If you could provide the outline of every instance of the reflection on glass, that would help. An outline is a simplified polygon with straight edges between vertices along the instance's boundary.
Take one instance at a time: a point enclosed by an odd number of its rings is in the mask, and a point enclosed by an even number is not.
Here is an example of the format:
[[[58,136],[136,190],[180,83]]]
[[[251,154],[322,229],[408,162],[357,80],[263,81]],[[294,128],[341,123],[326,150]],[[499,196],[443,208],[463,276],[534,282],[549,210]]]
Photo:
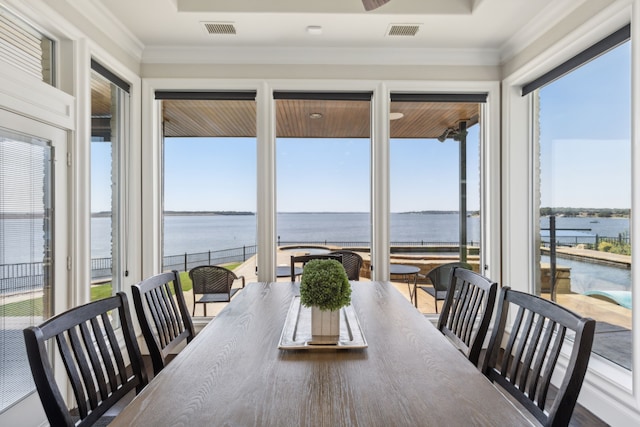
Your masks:
[[[539,123],[539,143],[537,147],[539,158],[539,269],[537,273],[536,292],[544,297],[551,298],[584,316],[595,318],[598,323],[593,351],[626,368],[631,370],[631,249],[630,230],[631,184],[630,43],[627,42],[535,92],[536,116],[533,123]]]

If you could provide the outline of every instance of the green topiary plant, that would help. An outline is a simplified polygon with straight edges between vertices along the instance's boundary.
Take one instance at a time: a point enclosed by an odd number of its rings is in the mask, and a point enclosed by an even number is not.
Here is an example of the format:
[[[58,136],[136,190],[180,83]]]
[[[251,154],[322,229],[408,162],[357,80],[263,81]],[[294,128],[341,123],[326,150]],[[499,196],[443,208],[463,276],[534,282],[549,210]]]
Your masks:
[[[349,305],[351,301],[351,287],[345,270],[343,266],[339,261],[331,259],[318,259],[309,261],[304,267],[301,280],[300,291],[302,305],[309,307],[315,306],[324,311],[338,310],[342,307]]]

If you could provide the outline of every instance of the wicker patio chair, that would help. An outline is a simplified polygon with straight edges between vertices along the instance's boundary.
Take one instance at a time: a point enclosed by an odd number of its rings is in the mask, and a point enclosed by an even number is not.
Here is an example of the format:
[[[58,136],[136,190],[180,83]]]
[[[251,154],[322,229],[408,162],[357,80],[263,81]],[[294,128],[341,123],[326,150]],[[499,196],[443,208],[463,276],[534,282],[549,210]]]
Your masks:
[[[291,276],[291,280],[292,282],[296,281],[296,278],[298,275],[295,270],[295,263],[302,263],[302,268],[308,262],[315,259],[333,259],[342,262],[342,255],[338,254],[310,254],[308,255],[300,255],[298,256],[292,255],[290,260]]]
[[[363,264],[363,258],[357,253],[352,251],[344,250],[340,250],[336,251],[333,251],[329,254],[337,254],[342,255],[342,263],[346,271],[349,280],[358,281],[360,277],[360,270]]]
[[[232,271],[224,267],[212,265],[205,266],[199,266],[194,268],[189,271],[189,277],[192,279],[194,304],[193,313],[195,315],[195,308],[196,304],[204,304],[204,315],[207,316],[207,304],[212,303],[229,302],[234,295],[241,289],[232,287],[236,280],[241,280],[243,289],[245,286],[245,280],[244,276],[238,276]],[[198,300],[197,295],[202,295]]]
[[[417,278],[428,279],[430,283],[421,284],[417,284],[414,292],[415,306],[418,307],[418,296],[417,289],[420,289],[432,296],[434,298],[435,312],[438,313],[438,301],[443,301],[445,300],[451,279],[452,270],[457,267],[471,270],[472,268],[470,264],[461,262],[452,262],[435,267],[425,275],[423,274],[417,274]]]

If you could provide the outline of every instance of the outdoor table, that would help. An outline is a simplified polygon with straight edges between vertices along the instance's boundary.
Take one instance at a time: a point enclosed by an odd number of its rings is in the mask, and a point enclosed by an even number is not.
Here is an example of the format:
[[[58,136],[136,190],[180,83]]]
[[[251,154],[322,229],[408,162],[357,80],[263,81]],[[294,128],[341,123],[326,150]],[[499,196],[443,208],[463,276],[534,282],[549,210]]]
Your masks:
[[[291,275],[291,267],[288,265],[284,266],[277,266],[276,269],[276,277],[280,278],[283,277],[290,277]],[[295,272],[296,276],[301,275],[303,271],[304,270],[300,267],[295,267]]]
[[[412,265],[400,264],[394,264],[390,264],[390,268],[389,272],[391,276],[402,276],[406,281],[410,298],[413,302],[415,296],[417,281],[417,275],[420,271],[420,268]],[[413,285],[412,287],[410,281],[411,275],[413,278]]]
[[[282,350],[278,348],[283,328],[293,297],[299,295],[299,282],[249,283],[215,319],[207,325],[113,421],[112,426],[202,426],[206,425],[253,426],[414,426],[419,425],[512,426],[531,425],[525,416],[425,318],[388,282],[352,282],[352,306],[368,345],[363,349]]]

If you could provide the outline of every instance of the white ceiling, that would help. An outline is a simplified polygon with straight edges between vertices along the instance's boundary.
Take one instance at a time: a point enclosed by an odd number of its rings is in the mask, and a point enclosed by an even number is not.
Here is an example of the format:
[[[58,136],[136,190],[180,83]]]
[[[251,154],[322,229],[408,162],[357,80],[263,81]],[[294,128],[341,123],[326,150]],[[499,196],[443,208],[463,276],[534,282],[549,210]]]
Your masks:
[[[521,46],[547,26],[552,25],[575,9],[584,0],[393,0],[373,11],[366,12],[360,0],[93,0],[95,5],[121,22],[144,47],[144,51],[216,49],[239,50],[274,49],[303,49],[308,53],[318,49],[394,49],[413,48],[453,51],[459,50],[485,52],[494,52],[501,61],[512,54],[517,45]],[[202,22],[232,23],[236,30],[236,35],[209,35],[203,28]],[[388,27],[393,24],[419,24],[419,30],[415,36],[387,36]],[[310,26],[322,27],[321,34],[310,34],[306,29]]]

